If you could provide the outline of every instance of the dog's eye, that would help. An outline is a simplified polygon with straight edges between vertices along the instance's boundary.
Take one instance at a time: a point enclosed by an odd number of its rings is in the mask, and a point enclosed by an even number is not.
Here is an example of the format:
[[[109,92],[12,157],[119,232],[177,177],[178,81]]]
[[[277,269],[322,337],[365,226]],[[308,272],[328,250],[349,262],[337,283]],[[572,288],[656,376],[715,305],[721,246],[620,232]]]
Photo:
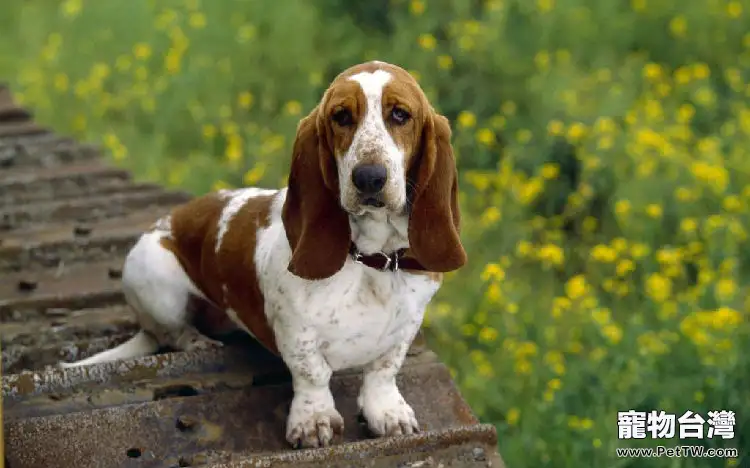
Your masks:
[[[332,115],[332,120],[342,127],[346,127],[352,125],[353,119],[351,112],[347,109],[339,109]]]
[[[401,125],[405,124],[409,120],[410,116],[409,112],[399,107],[394,107],[391,112],[391,118],[396,124]]]

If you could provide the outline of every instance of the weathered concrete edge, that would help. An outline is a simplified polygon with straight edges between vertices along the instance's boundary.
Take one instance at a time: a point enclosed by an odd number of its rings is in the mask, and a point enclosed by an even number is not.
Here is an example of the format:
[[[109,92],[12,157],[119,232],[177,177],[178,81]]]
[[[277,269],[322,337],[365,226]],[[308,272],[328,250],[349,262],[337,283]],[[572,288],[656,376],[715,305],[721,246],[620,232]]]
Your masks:
[[[371,461],[376,458],[402,455],[434,455],[443,450],[462,445],[482,445],[481,450],[488,451],[477,455],[489,459],[502,460],[495,452],[497,441],[496,427],[489,424],[478,424],[467,426],[460,426],[447,430],[431,431],[405,436],[381,438],[352,442],[327,448],[310,449],[277,453],[268,455],[252,456],[227,463],[209,465],[210,468],[248,468],[298,466],[309,463],[336,462],[348,462],[346,466],[372,466]],[[495,467],[505,465],[491,465]]]

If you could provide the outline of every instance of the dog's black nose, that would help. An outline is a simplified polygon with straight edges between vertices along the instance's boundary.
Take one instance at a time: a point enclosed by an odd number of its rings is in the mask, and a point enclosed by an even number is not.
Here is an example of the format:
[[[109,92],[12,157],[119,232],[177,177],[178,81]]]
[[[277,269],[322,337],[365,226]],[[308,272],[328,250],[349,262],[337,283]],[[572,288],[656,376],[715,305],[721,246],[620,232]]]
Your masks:
[[[382,190],[385,185],[387,178],[387,172],[384,166],[376,164],[362,164],[353,169],[352,174],[352,180],[356,188],[363,194],[372,195],[376,194]]]

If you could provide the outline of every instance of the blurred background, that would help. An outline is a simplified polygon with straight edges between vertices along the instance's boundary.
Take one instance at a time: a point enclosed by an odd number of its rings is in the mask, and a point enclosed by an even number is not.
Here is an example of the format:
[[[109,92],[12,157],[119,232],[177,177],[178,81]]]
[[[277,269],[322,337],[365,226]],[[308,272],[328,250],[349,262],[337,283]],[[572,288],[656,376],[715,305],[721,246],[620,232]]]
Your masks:
[[[450,277],[429,310],[425,326],[429,339],[480,418],[498,426],[500,451],[509,467],[702,467],[747,466],[748,459],[617,459],[614,447],[698,444],[750,451],[750,356],[748,230],[750,191],[750,0],[399,0],[364,2],[337,0],[127,0],[4,0],[0,20],[0,79],[9,81],[15,98],[35,112],[38,121],[83,140],[102,143],[113,163],[133,171],[137,177],[194,192],[246,185],[283,186],[297,121],[314,107],[331,78],[354,63],[377,58],[403,66],[417,78],[438,110],[451,120],[461,179],[464,240],[471,264]],[[618,440],[617,412],[630,410],[674,412],[736,411],[735,439],[674,440]]]

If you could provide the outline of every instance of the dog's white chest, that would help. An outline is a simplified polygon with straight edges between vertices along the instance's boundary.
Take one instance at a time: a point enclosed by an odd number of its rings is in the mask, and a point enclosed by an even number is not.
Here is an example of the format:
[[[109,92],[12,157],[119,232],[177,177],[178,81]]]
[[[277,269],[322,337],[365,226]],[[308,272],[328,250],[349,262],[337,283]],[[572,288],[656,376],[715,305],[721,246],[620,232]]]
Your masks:
[[[323,282],[310,283],[301,281],[281,282],[275,293],[267,296],[267,309],[270,321],[289,329],[285,339],[316,340],[318,348],[332,370],[338,370],[363,366],[376,359],[395,346],[413,338],[422,322],[426,305],[437,290],[439,284],[423,275],[414,275],[402,272],[394,273],[371,272],[363,270],[362,266],[348,263],[337,275]]]
[[[265,313],[274,332],[281,352],[286,360],[304,359],[308,361],[311,353],[321,356],[332,370],[361,367],[371,362],[393,348],[413,338],[422,323],[425,308],[441,284],[428,275],[403,272],[381,272],[348,259],[342,268],[333,276],[317,281],[307,281],[292,274],[286,269],[292,254],[280,222],[274,222],[269,228],[259,231],[255,258],[260,286],[265,299]],[[309,365],[316,366],[314,358]]]
[[[374,273],[363,275],[359,281],[353,280],[350,285],[338,286],[327,295],[322,291],[311,298],[307,314],[317,334],[321,351],[333,370],[365,365],[398,344],[410,339],[419,327],[423,319],[425,296],[429,294],[426,283],[410,275]]]

